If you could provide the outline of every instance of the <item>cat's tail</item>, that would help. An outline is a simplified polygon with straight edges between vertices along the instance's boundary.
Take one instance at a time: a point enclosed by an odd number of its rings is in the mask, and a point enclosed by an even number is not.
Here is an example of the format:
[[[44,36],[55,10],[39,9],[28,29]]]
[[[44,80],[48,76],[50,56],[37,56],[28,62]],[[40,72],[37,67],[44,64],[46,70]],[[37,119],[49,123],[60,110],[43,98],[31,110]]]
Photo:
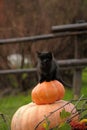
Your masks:
[[[72,86],[67,83],[60,78],[60,79],[57,80],[62,83],[65,87],[72,88]]]

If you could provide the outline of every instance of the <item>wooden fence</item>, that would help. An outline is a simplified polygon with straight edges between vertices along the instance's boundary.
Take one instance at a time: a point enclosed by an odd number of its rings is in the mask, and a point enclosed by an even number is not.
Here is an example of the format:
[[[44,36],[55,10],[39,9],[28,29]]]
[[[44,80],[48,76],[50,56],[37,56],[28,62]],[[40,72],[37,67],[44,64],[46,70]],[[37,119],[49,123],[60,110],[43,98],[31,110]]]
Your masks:
[[[72,24],[57,26],[53,26],[52,29],[52,33],[44,35],[40,35],[28,37],[17,38],[7,39],[0,39],[0,45],[8,44],[23,43],[23,42],[26,43],[30,41],[46,40],[62,37],[73,36],[75,40],[74,41],[75,50],[74,51],[74,59],[63,60],[59,60],[58,62],[60,66],[60,69],[74,69],[73,80],[73,88],[74,98],[78,98],[80,95],[81,88],[82,84],[82,69],[87,66],[87,59],[80,59],[80,55],[79,44],[83,44],[81,43],[80,42],[80,38],[85,34],[87,34],[87,23],[75,23],[77,24]],[[19,73],[36,73],[36,68],[32,68],[34,69],[25,69],[9,70],[0,70],[0,74],[10,74],[14,73],[12,74]],[[34,43],[35,45],[35,42]]]

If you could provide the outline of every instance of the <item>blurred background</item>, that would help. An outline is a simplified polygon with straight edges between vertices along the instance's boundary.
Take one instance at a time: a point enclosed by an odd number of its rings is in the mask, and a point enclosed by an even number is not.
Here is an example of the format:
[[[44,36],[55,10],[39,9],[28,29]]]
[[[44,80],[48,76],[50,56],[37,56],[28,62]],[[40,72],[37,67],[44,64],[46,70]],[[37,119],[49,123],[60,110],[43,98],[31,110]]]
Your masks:
[[[67,0],[65,3],[65,0],[52,0],[48,1],[44,0],[39,0],[35,1],[29,0],[12,0],[14,1],[6,0],[0,0],[0,39],[29,37],[38,35],[49,34],[51,31],[52,26],[60,25],[73,24],[79,21],[87,21],[87,17],[86,13],[87,11],[87,1],[85,0]],[[20,44],[18,42],[14,44],[0,44],[0,70],[26,68],[31,68],[36,67],[37,61],[36,55],[36,51],[49,51],[53,52],[54,56],[57,60],[69,59],[73,59],[74,57],[74,38],[69,36],[67,37],[63,37],[47,40],[33,41],[25,43],[24,42]],[[4,75],[0,74],[0,90],[1,96],[5,95],[12,94],[22,91],[26,91],[31,88],[36,84],[37,81],[36,74],[23,73],[21,74],[10,74]],[[80,53],[80,58],[86,58],[87,56],[87,41],[86,36],[84,36],[84,40],[80,46],[81,49],[79,55]],[[72,85],[72,70],[67,70],[62,72],[63,78],[64,80]]]

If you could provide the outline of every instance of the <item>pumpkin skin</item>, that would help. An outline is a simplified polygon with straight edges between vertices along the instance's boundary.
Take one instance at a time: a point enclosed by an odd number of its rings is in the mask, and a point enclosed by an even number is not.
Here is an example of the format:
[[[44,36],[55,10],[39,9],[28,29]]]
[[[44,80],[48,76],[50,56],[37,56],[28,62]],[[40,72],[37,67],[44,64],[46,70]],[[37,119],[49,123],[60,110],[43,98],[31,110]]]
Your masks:
[[[32,91],[31,95],[32,97],[32,101],[39,105],[44,104],[48,104],[53,103],[58,100],[60,100],[64,97],[65,91],[64,87],[59,81],[55,80],[48,82],[38,83]]]
[[[38,105],[32,102],[19,108],[14,115],[12,119],[11,126],[11,130],[35,130],[35,128],[39,122],[43,120],[45,118],[43,117],[48,115],[55,110],[59,108],[65,104],[67,103],[67,101],[61,100],[59,101],[54,102],[56,103],[43,105]],[[68,104],[54,113],[52,113],[52,114],[48,119],[50,122],[50,128],[52,128],[56,126],[62,122],[63,121],[60,117],[60,113],[64,108],[65,110],[66,111],[71,112],[74,107],[74,105],[70,103]],[[37,128],[36,130],[46,130],[43,127],[43,123],[45,122],[42,122]],[[72,120],[72,121],[76,121],[78,120],[78,116],[75,116]],[[75,110],[74,108],[73,113],[76,112],[76,108]]]

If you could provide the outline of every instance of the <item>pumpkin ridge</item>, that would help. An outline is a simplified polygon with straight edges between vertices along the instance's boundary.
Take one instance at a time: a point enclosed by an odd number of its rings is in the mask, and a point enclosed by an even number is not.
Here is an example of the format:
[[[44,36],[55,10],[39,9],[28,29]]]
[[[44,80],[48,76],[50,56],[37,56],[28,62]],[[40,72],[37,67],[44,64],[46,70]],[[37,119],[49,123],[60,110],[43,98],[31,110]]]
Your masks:
[[[59,92],[57,93],[60,93],[60,98],[57,99],[59,100],[63,98],[65,93],[65,89],[63,85],[61,85],[63,84],[58,81],[55,81],[54,84],[57,82],[58,82],[59,86],[58,85],[58,90]]]
[[[57,86],[55,84],[54,86],[55,82],[53,83],[52,81],[52,86],[53,86],[56,94],[58,94],[58,90],[59,88],[57,90]],[[55,101],[57,101],[58,97],[57,97]],[[56,87],[55,88],[55,86],[56,86]]]
[[[53,103],[58,100],[62,99],[64,97],[65,91],[64,87],[59,81],[55,80],[49,82],[45,82],[47,81],[40,83],[38,83],[32,91],[31,97],[32,95],[32,101],[39,105]]]

